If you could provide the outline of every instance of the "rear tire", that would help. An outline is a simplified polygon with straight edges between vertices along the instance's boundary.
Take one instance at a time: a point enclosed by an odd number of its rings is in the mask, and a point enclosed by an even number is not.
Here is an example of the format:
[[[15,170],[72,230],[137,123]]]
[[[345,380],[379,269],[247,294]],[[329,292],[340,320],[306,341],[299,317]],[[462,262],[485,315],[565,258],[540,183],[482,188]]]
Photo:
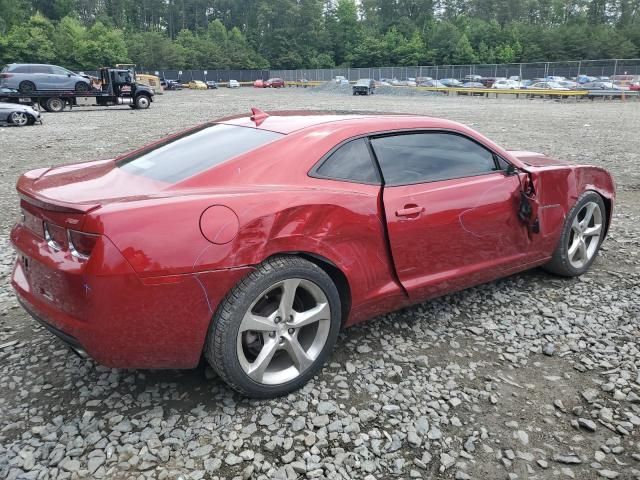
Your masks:
[[[572,277],[584,274],[590,267],[594,261],[604,238],[607,224],[606,209],[602,197],[593,191],[588,191],[581,196],[567,216],[558,244],[550,262],[543,267],[547,271],[561,276]]]
[[[21,81],[19,85],[18,89],[21,93],[26,94],[32,93],[36,91],[36,87],[34,83],[30,81]]]
[[[65,101],[60,98],[56,97],[52,97],[45,101],[45,109],[46,111],[55,113],[63,111],[65,107]]]
[[[321,369],[334,347],[341,325],[341,304],[337,288],[325,271],[309,261],[293,256],[280,256],[265,261],[230,291],[218,307],[209,329],[205,349],[205,357],[216,372],[227,384],[242,394],[255,398],[270,398],[284,395],[301,387]]]

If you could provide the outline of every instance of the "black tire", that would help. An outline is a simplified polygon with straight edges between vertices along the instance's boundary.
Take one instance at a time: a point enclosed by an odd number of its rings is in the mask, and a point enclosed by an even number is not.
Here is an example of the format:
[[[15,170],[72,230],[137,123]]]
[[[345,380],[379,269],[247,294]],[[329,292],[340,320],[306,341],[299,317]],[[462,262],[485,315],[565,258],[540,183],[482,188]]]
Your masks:
[[[78,93],[85,93],[89,92],[91,88],[90,85],[85,82],[77,82],[75,85],[75,91]]]
[[[149,108],[151,101],[150,97],[149,96],[144,94],[141,94],[135,97],[135,108],[138,109],[145,109]]]
[[[607,231],[607,212],[602,197],[594,191],[586,191],[578,200],[568,214],[557,246],[550,262],[543,266],[544,269],[557,275],[568,277],[574,277],[584,274],[590,267],[594,261]],[[569,255],[569,249],[572,238],[572,225],[577,216],[582,213],[583,208],[588,204],[594,202],[600,210],[601,220],[601,232],[597,240],[594,253],[582,266],[578,267],[572,265]]]
[[[45,102],[45,111],[55,113],[63,111],[65,107],[65,101],[60,98],[56,97],[51,97],[53,98],[48,98]]]
[[[32,93],[36,91],[36,87],[34,83],[30,81],[21,81],[19,85],[18,89],[21,93],[26,94]]]
[[[265,261],[231,290],[220,304],[213,318],[207,337],[204,354],[209,363],[216,372],[230,387],[244,395],[256,398],[271,398],[284,395],[303,386],[320,370],[333,350],[341,325],[341,302],[336,286],[324,270],[309,261],[293,256],[278,256]],[[327,299],[331,313],[329,331],[324,345],[314,362],[294,378],[286,383],[274,384],[257,383],[243,369],[238,358],[238,336],[242,320],[254,302],[273,285],[293,278],[306,280],[318,286]]]

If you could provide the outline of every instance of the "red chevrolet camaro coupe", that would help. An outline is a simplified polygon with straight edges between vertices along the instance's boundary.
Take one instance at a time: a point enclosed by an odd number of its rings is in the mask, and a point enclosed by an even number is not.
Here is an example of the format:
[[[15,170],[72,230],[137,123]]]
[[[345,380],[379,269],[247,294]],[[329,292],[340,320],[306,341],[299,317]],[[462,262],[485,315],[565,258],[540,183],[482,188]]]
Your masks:
[[[583,274],[592,264],[610,225],[615,192],[611,176],[599,167],[567,164],[536,153],[508,151],[464,125],[441,119],[407,115],[327,114],[296,112],[266,113],[253,108],[253,114],[206,123],[115,159],[28,171],[17,183],[23,217],[10,234],[18,254],[12,280],[18,299],[29,313],[73,348],[107,366],[131,368],[191,368],[204,356],[216,372],[235,389],[253,397],[271,397],[297,389],[317,373],[330,355],[340,328],[412,304],[538,266],[565,277]]]

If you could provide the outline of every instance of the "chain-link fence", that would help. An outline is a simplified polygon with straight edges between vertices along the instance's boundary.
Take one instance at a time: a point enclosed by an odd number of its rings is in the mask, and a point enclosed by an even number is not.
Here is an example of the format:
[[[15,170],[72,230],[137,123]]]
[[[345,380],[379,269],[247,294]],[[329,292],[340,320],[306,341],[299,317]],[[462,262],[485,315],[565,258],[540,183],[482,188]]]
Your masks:
[[[335,68],[329,69],[267,70],[232,70],[218,69],[196,70],[169,70],[139,69],[138,73],[151,73],[166,79],[178,80],[185,82],[193,80],[227,82],[232,79],[242,82],[251,82],[257,79],[282,78],[287,81],[296,81],[304,79],[311,81],[328,81],[338,76],[345,76],[350,82],[363,78],[369,78],[377,80],[389,79],[406,80],[411,78],[428,77],[435,79],[455,78],[460,80],[469,79],[473,76],[488,77],[511,77],[516,76],[522,79],[536,79],[551,76],[559,76],[573,78],[583,75],[598,77],[612,77],[618,75],[640,76],[640,59],[611,59],[609,60],[590,60],[555,62],[459,65],[440,65],[397,67]]]
[[[327,81],[342,75],[352,82],[361,78],[371,78],[376,80],[389,79],[406,80],[410,78],[429,77],[436,79],[453,78],[462,80],[473,76],[488,77],[507,77],[517,76],[523,79],[530,79],[543,78],[551,75],[572,78],[582,75],[597,76],[631,75],[640,76],[640,59],[612,59],[610,60],[588,60],[576,61],[498,64],[452,65],[417,66],[411,67],[380,67],[288,70],[272,70],[268,73],[273,77],[279,77],[289,81],[304,79],[311,81]]]

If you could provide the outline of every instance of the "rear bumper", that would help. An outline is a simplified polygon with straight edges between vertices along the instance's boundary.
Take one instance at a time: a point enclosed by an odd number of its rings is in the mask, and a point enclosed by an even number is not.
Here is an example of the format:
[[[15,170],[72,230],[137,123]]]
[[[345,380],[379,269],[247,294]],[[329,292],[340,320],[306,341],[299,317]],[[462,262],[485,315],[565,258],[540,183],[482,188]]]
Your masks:
[[[76,351],[84,352],[101,364],[116,368],[193,368],[199,363],[211,319],[219,303],[233,286],[250,271],[251,267],[160,277],[140,278],[107,238],[84,267],[79,267],[77,260],[49,252],[41,246],[37,249],[30,248],[33,242],[25,228],[17,226],[12,232],[12,241],[18,253],[12,276],[12,285],[21,304],[37,320]]]
[[[18,301],[25,311],[31,315],[36,321],[51,333],[58,338],[75,353],[82,358],[87,358],[88,354],[84,350],[76,338],[66,333],[43,320],[35,311],[31,305],[27,305],[25,301],[18,297]]]

